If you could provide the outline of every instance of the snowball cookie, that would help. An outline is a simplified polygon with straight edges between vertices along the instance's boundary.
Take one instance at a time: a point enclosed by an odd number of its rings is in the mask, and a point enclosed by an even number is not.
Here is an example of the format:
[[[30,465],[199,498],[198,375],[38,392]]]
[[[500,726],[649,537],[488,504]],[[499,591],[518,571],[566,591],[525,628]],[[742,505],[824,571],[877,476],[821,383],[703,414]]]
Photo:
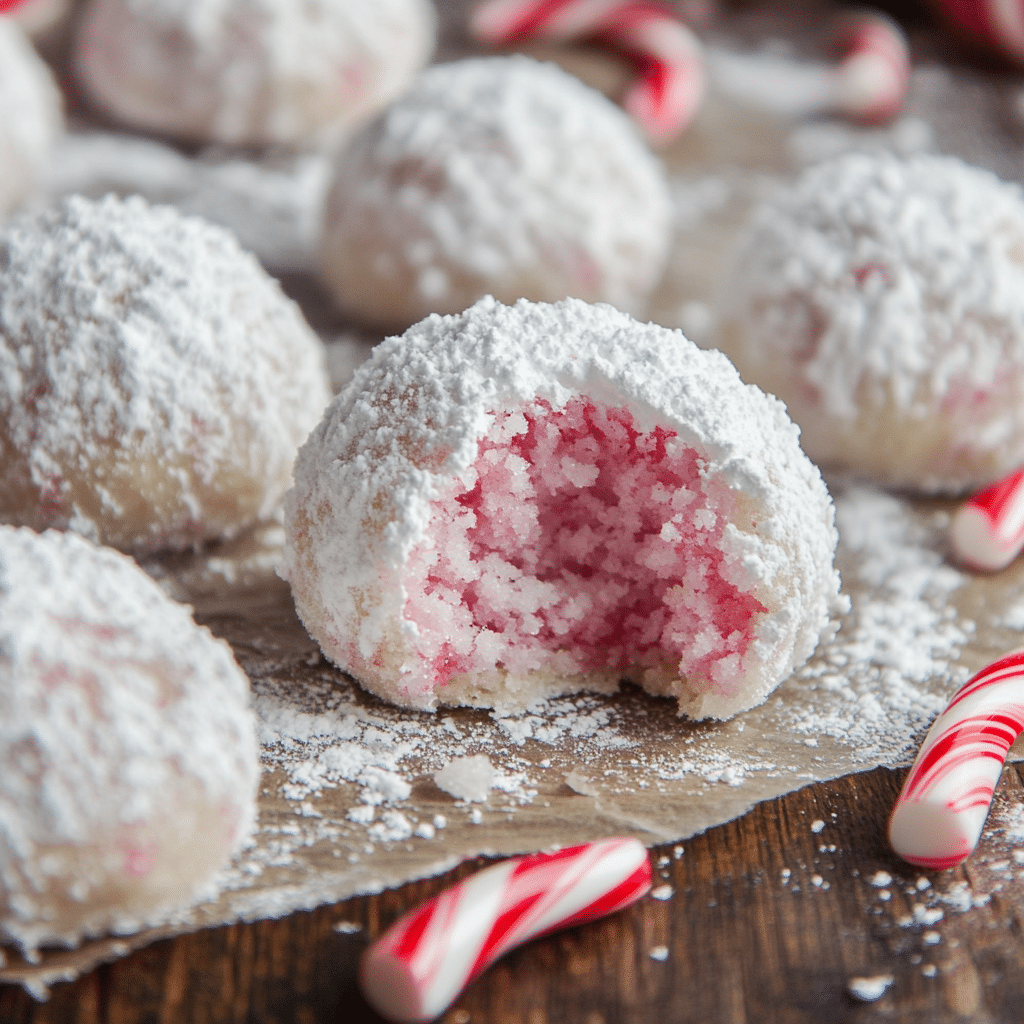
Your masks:
[[[71,534],[0,527],[0,941],[15,942],[30,953],[42,944],[72,945],[88,935],[136,930],[193,901],[218,869],[246,842],[254,822],[259,763],[248,681],[225,644],[194,623],[186,607],[174,603],[127,557]]]
[[[781,403],[744,384],[724,355],[698,349],[679,332],[640,323],[607,305],[518,303],[509,309],[487,296],[462,315],[428,318],[399,337],[384,341],[332,405],[300,453],[286,505],[286,575],[302,620],[327,657],[374,692],[398,704],[430,709],[440,702],[515,711],[544,696],[584,689],[611,691],[623,677],[678,701],[681,714],[722,719],[756,704],[811,653],[838,604],[833,507],[818,471],[806,457]]]
[[[372,115],[402,90],[432,55],[436,34],[435,13],[431,0],[102,0],[88,0],[76,41],[76,68],[81,85],[99,107],[130,126],[191,140],[238,145],[332,144],[354,124]]]
[[[0,220],[29,194],[37,177],[44,168],[55,143],[63,131],[62,98],[51,73],[19,26],[10,19],[0,16]]]
[[[0,235],[0,521],[37,528],[70,528],[100,542],[141,554],[164,548],[184,548],[228,535],[275,513],[288,486],[295,453],[330,399],[322,344],[278,286],[226,231],[166,207],[151,207],[139,198],[92,201],[72,196],[51,212],[16,219]]]
[[[950,157],[919,156],[909,160],[877,155],[847,155],[808,170],[796,184],[757,212],[745,235],[723,292],[723,311],[717,344],[731,356],[745,379],[782,398],[801,429],[804,448],[819,464],[846,469],[889,485],[933,492],[956,492],[978,487],[1024,464],[1024,202],[1019,189]]]
[[[428,68],[407,92],[340,152],[327,202],[319,258],[320,273],[342,309],[366,323],[403,327],[432,312],[457,313],[488,292],[509,303],[520,297],[551,302],[569,296],[609,302],[631,312],[641,311],[662,274],[670,243],[672,215],[665,173],[658,159],[649,152],[629,118],[607,98],[554,66],[515,56],[469,60]]]

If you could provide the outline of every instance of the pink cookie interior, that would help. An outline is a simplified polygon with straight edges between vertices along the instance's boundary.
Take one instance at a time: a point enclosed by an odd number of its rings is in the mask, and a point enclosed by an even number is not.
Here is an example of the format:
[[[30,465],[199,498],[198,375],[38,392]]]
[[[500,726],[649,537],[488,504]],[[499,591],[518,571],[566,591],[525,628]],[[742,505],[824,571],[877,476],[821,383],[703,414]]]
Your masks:
[[[474,471],[455,483],[430,506],[430,542],[420,544],[407,563],[405,616],[419,627],[418,646],[428,668],[425,686],[443,687],[453,676],[502,668],[515,674],[556,669],[561,674],[669,667],[703,687],[730,694],[738,688],[740,662],[754,639],[757,621],[767,608],[728,580],[722,546],[724,529],[736,510],[732,494],[724,484],[703,479],[700,454],[667,429],[638,430],[629,409],[601,407],[580,396],[556,411],[544,399],[498,414],[479,446]]]

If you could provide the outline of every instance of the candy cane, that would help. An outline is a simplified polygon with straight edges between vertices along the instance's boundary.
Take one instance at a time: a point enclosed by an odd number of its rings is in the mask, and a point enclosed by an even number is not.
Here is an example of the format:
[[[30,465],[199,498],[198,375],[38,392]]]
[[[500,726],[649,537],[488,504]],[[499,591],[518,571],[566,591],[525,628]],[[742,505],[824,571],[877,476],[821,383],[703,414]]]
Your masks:
[[[360,986],[369,1003],[385,1017],[398,1022],[423,1022],[435,1019],[451,1004],[468,982],[506,952],[541,934],[603,917],[637,901],[651,889],[651,869],[645,848],[633,838],[612,838],[544,854],[508,860],[465,878],[399,919],[365,952],[360,965]]]
[[[1006,655],[975,675],[960,689],[931,728],[905,782],[889,823],[889,839],[894,852],[912,864],[939,869],[955,866],[969,856],[978,842],[1007,752],[1024,728],[1024,648]]]
[[[908,90],[910,70],[909,49],[905,36],[897,24],[882,14],[867,11],[845,19],[840,25],[837,42],[839,61],[832,73],[832,106],[835,111],[855,119],[870,122],[884,122],[894,117],[903,104]]]
[[[652,142],[665,145],[677,136],[694,117],[703,98],[705,86],[703,58],[699,42],[672,10],[651,0],[487,0],[472,14],[471,30],[478,41],[493,45],[506,45],[535,36],[561,42],[579,38],[592,38],[608,42],[630,56],[639,79],[627,89],[621,101],[624,108],[642,127]]]
[[[13,11],[27,1],[25,0],[0,0],[0,15],[4,15]]]
[[[973,568],[988,571],[1000,570],[1011,563],[1024,548],[1024,467],[975,495],[961,506],[952,518],[950,537],[954,554],[960,561]]]
[[[949,21],[965,35],[977,41],[986,43],[1018,62],[1024,62],[1024,2],[1020,0],[933,0],[936,6],[941,8]]]

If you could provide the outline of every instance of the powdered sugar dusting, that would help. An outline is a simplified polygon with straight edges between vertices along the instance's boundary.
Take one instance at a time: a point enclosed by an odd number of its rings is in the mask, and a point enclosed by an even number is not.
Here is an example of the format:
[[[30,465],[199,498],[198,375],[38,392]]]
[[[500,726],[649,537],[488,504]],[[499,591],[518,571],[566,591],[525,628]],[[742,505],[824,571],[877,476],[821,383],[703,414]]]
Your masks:
[[[797,677],[825,697],[819,706],[792,705],[783,712],[799,735],[827,736],[855,745],[867,757],[905,756],[912,739],[946,704],[945,696],[971,674],[955,660],[975,632],[975,623],[960,616],[950,600],[969,579],[949,564],[940,546],[949,518],[944,511],[916,517],[900,499],[865,487],[847,486],[837,502],[837,522],[842,540],[839,563],[846,586],[859,595],[838,634]],[[892,715],[900,716],[906,743],[892,727]],[[936,693],[932,688],[935,680],[948,680]]]

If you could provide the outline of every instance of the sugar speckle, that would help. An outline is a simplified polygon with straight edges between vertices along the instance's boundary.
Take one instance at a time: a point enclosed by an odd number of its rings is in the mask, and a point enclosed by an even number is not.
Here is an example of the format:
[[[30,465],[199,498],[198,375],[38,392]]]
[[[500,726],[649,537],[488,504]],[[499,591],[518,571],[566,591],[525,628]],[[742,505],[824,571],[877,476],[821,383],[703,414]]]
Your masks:
[[[888,974],[862,977],[856,977],[849,980],[847,987],[851,995],[858,1000],[864,1002],[870,1002],[878,1000],[894,982],[894,977]]]
[[[439,788],[458,799],[473,802],[485,802],[495,781],[496,772],[488,757],[482,754],[469,757],[464,757],[451,760],[433,775],[433,780]]]

